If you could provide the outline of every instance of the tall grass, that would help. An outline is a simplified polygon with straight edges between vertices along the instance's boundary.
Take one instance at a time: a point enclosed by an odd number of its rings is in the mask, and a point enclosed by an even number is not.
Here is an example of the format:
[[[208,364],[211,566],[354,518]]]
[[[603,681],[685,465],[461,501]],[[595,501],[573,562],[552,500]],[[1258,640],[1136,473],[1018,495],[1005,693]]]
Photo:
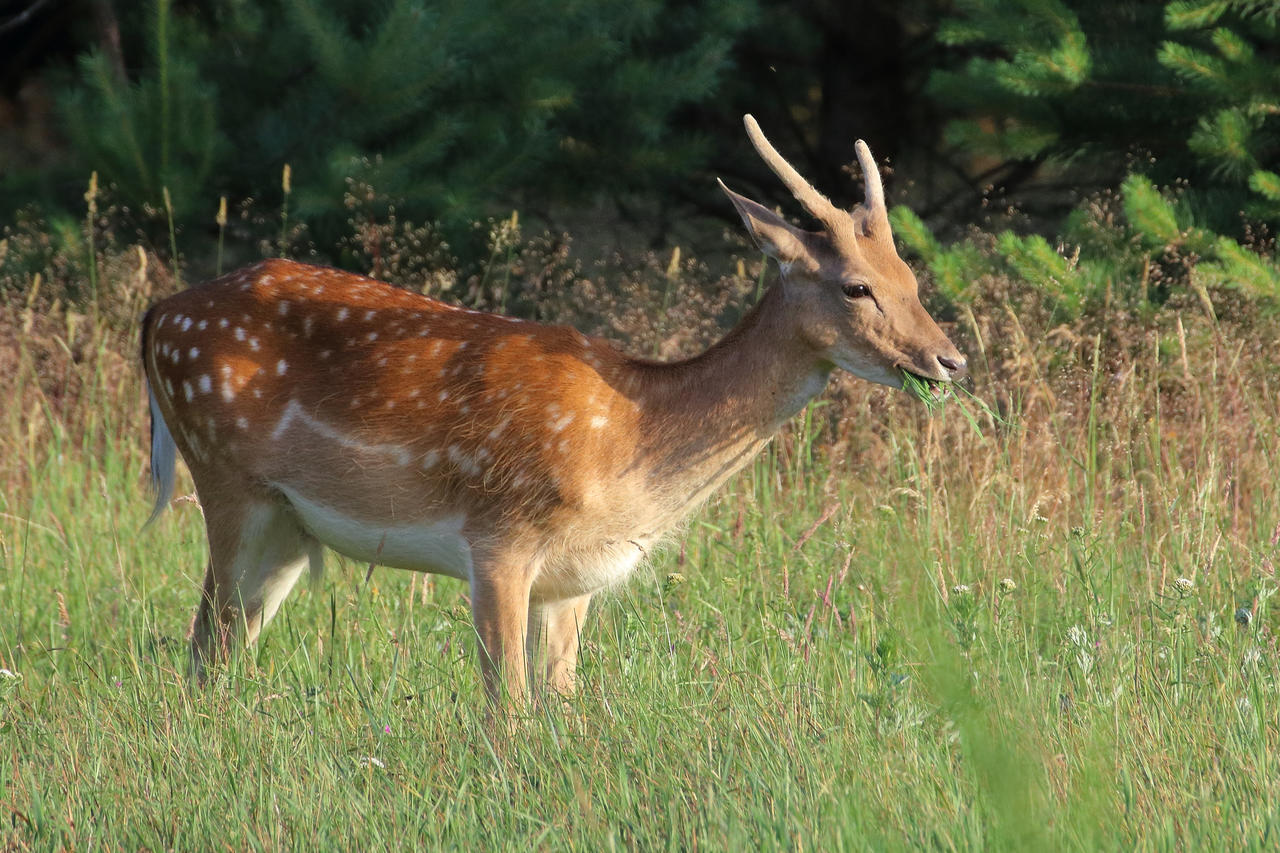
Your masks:
[[[263,637],[206,692],[185,685],[185,638],[206,559],[198,505],[185,502],[146,532],[144,411],[128,322],[66,332],[75,311],[49,306],[15,342],[0,443],[0,847],[297,848],[450,847],[948,849],[1264,848],[1274,844],[1280,788],[1274,590],[1280,516],[1276,479],[1278,392],[1271,319],[1219,307],[1216,321],[1190,301],[1148,318],[1119,318],[1104,335],[1080,326],[1041,327],[1033,314],[982,305],[953,330],[971,356],[978,396],[992,402],[1000,418],[948,404],[932,415],[906,395],[843,379],[714,500],[628,587],[602,597],[587,625],[579,696],[537,704],[508,736],[487,727],[462,585],[449,581],[334,561],[322,585],[297,589]],[[648,299],[670,299],[665,263],[657,258]]]

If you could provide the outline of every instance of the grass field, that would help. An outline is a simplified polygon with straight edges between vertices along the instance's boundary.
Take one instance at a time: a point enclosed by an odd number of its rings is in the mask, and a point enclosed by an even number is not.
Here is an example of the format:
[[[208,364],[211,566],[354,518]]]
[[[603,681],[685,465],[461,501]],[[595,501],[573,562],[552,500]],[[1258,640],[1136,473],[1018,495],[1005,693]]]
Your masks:
[[[184,502],[146,532],[144,405],[131,361],[130,329],[54,369],[57,334],[27,330],[6,360],[10,405],[0,430],[0,849],[500,848],[645,849],[1274,849],[1280,832],[1275,571],[1280,530],[1278,404],[1273,327],[1219,328],[1192,309],[1143,322],[1128,340],[1027,331],[1006,311],[956,331],[975,364],[975,391],[1003,411],[1006,425],[953,403],[931,416],[903,394],[842,382],[724,490],[630,585],[593,603],[577,698],[540,703],[508,735],[487,726],[462,584],[331,561],[321,584],[297,589],[262,639],[204,693],[185,684],[186,636],[206,558],[198,505]]]

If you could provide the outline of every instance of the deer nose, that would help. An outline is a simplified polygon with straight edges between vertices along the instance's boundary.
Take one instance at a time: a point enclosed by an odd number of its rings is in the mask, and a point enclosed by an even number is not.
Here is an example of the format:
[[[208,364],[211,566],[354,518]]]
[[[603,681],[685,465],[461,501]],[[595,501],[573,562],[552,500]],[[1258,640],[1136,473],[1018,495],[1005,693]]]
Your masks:
[[[937,360],[942,367],[949,373],[952,379],[957,379],[965,374],[967,366],[967,360],[961,355],[957,354],[954,358],[947,356],[937,356]]]

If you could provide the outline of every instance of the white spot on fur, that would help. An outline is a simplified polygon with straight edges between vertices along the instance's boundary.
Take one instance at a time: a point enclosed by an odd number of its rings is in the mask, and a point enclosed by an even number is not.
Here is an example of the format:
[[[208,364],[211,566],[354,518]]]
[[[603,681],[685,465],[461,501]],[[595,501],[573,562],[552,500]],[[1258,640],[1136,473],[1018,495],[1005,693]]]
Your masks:
[[[456,445],[451,445],[448,449],[448,458],[459,470],[468,475],[473,476],[480,472],[480,467],[475,460],[465,453]]]
[[[233,332],[234,337],[239,341],[244,341],[246,337],[246,333],[242,327],[237,326]]]
[[[278,314],[283,317],[289,313],[290,307],[290,302],[286,300],[283,300],[278,303]]]
[[[607,417],[601,415],[597,415],[592,417],[590,424],[593,429],[603,429],[609,422]]]
[[[511,422],[513,415],[507,415],[502,421],[489,432],[488,436],[490,440],[494,440],[498,438]]]
[[[260,348],[258,339],[256,337],[250,337],[249,342],[250,349],[257,352]]]
[[[208,325],[208,320],[202,319],[197,323],[196,328],[201,331],[207,330]]]
[[[287,370],[288,366],[286,360],[281,359],[277,362],[276,369],[276,374],[281,376],[285,374]]]
[[[194,347],[190,349],[188,354],[190,359],[193,360],[197,358],[200,353],[200,348]]]
[[[182,332],[187,332],[191,327],[193,323],[192,319],[188,317],[184,318],[181,327]]]
[[[223,329],[228,328],[229,324],[229,320],[224,317],[219,319],[219,327]]]
[[[200,391],[205,394],[211,393],[212,387],[212,381],[209,375],[207,374],[199,376],[198,383]]]
[[[343,307],[337,312],[336,317],[337,321],[341,322],[346,320],[349,314],[349,310],[345,307]]]
[[[186,400],[191,401],[194,395],[194,390],[189,381],[184,380],[182,383],[183,392]]]
[[[366,336],[366,340],[370,342],[375,341],[378,337],[378,332],[369,332]]]

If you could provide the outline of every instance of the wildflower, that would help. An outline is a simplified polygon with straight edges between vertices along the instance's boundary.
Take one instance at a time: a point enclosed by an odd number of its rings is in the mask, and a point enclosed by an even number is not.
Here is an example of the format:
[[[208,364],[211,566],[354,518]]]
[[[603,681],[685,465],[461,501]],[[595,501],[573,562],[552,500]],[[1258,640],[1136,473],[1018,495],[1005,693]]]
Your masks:
[[[0,678],[11,679],[15,680],[21,678],[20,675],[6,668],[0,668]]]
[[[1068,641],[1073,645],[1082,647],[1088,644],[1088,636],[1086,631],[1080,625],[1073,625],[1068,628],[1067,635]]]
[[[384,732],[389,734],[392,730],[391,726],[388,724],[384,726]]]
[[[1001,590],[1006,593],[1011,593],[1017,589],[1017,584],[1012,578],[1006,577],[1000,580],[999,585]]]
[[[969,585],[961,583],[956,585],[951,588],[951,593],[954,595],[966,595],[970,593],[971,589]]]
[[[676,572],[667,573],[664,583],[664,590],[668,592],[685,583],[686,579],[682,573]]]
[[[1177,592],[1183,596],[1189,595],[1194,589],[1194,584],[1190,579],[1183,577],[1179,577],[1174,580],[1173,584]]]
[[[365,756],[358,759],[358,765],[362,768],[373,766],[381,769],[385,769],[385,764],[379,758],[372,756]]]

